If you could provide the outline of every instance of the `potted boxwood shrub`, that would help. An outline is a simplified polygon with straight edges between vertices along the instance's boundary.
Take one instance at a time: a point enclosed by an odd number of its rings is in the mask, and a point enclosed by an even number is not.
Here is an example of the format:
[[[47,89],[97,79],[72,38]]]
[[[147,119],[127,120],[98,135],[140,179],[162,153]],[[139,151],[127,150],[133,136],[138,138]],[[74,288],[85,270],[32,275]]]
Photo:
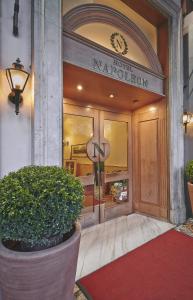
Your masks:
[[[191,204],[192,212],[193,214],[193,160],[192,160],[188,161],[188,162],[186,166],[185,171],[188,181],[188,188],[189,196]]]
[[[2,300],[6,299],[13,300],[72,300],[80,237],[80,225],[76,221],[82,208],[83,190],[81,183],[75,177],[65,170],[61,168],[53,166],[30,166],[11,173],[0,180],[0,235],[1,239],[0,246],[0,289]]]

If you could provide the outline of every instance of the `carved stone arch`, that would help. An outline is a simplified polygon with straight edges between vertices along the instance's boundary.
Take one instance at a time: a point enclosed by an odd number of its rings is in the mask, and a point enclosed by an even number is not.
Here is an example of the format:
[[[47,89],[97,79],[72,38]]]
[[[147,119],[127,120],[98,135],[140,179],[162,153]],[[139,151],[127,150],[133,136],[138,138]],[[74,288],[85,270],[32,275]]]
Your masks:
[[[160,64],[159,60],[152,46],[144,34],[139,28],[138,26],[125,16],[121,13],[112,8],[104,5],[98,4],[85,4],[76,7],[70,10],[63,18],[63,28],[65,31],[72,32],[82,26],[86,24],[93,23],[103,23],[108,24],[117,28],[122,31],[126,34],[130,36],[138,45],[145,55],[150,65],[152,70],[157,73],[162,74],[162,68]]]

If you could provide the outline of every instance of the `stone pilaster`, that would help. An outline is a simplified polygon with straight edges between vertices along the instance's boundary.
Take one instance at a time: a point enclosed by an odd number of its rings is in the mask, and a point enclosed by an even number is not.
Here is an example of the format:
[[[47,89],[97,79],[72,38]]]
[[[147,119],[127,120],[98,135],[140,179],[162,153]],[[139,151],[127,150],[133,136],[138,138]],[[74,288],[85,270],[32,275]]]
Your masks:
[[[184,222],[186,218],[186,214],[184,190],[184,130],[182,122],[183,110],[183,55],[182,44],[183,40],[182,29],[182,18],[180,6],[180,2],[171,0],[150,0],[161,11],[168,15],[169,23],[169,35],[170,39],[169,43],[170,47],[170,54],[169,58],[170,64],[169,66],[170,78],[168,98],[168,138],[169,160],[169,176],[170,180],[169,189],[170,213],[170,222],[177,224]]]
[[[62,165],[62,109],[63,93],[62,58],[62,0],[33,0],[33,23],[32,27],[33,33],[33,60],[34,82],[34,136],[33,163],[37,165]]]

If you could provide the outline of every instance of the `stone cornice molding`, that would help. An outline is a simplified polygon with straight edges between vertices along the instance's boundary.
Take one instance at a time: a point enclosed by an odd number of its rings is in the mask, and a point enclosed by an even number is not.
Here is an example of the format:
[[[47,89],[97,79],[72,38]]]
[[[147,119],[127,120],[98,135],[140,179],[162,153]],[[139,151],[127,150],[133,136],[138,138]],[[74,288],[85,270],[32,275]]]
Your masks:
[[[176,3],[176,1],[172,0],[149,0],[149,2],[155,6],[160,8],[165,15],[176,18],[180,13],[181,9],[181,5]]]
[[[162,69],[158,58],[153,48],[148,40],[144,34],[135,23],[134,23],[121,13],[112,8],[104,5],[96,4],[84,4],[86,5],[81,5],[74,8],[67,13],[63,18],[63,27],[65,31],[74,32],[78,28],[86,24],[97,22],[112,25],[131,37],[138,45],[145,55],[150,65],[152,70],[156,73],[162,74]]]
[[[164,78],[165,80],[165,76],[159,73],[157,73],[150,69],[144,66],[125,57],[121,55],[120,54],[118,58],[117,55],[117,54],[111,50],[106,48],[91,41],[73,32],[74,33],[70,33],[66,31],[63,31],[63,35],[64,39],[66,37],[70,38],[70,39],[82,44],[88,46],[88,47],[98,51],[98,52],[103,53],[115,59],[117,59],[123,63],[127,64],[129,61],[129,65],[130,65],[144,71],[146,73],[150,74],[155,77],[163,80]]]

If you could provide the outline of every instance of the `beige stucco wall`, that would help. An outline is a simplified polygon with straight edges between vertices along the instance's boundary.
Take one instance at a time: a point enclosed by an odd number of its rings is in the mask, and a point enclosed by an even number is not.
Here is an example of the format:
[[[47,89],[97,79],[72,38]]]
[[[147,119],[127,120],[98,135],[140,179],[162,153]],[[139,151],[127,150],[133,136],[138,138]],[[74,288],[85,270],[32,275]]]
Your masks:
[[[14,61],[19,57],[26,71],[31,72],[31,1],[20,0],[19,21],[19,36],[17,37],[13,36],[12,31],[13,24],[14,0],[0,2],[0,51],[0,177],[23,166],[31,164],[31,118],[32,92],[31,94],[32,76],[30,79],[23,94],[23,103],[20,107],[20,113],[17,117],[15,113],[15,107],[12,103],[8,101],[8,94],[10,93],[10,89],[6,77],[5,69],[11,66]]]
[[[97,23],[91,23],[82,26],[78,28],[75,32],[84,37],[94,42],[103,46],[108,49],[117,53],[113,47],[111,43],[111,35],[116,32],[117,32],[122,35],[126,42],[128,47],[128,52],[123,56],[129,59],[147,67],[147,68],[151,68],[146,56],[134,40],[128,35],[119,30],[117,31],[116,27],[107,24]]]
[[[91,3],[96,3],[106,5],[111,7],[117,10],[126,16],[138,26],[146,36],[147,38],[150,42],[155,51],[157,52],[157,32],[156,27],[151,24],[138,14],[121,1],[119,0],[68,0],[63,0],[63,15],[65,14],[71,9],[79,5]]]

